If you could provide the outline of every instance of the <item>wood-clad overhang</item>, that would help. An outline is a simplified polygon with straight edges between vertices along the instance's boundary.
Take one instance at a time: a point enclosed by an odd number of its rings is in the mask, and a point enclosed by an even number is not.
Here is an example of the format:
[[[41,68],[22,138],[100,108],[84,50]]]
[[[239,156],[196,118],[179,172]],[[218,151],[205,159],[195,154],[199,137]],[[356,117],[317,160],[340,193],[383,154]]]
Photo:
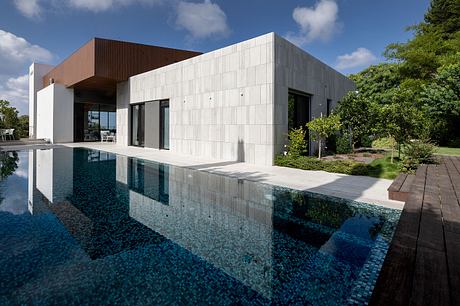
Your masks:
[[[97,38],[94,38],[80,48],[43,77],[43,86],[49,85],[51,81],[79,90],[94,90],[112,94],[116,93],[116,85],[118,82],[125,81],[131,76],[152,70],[202,54],[198,52],[153,46],[128,42]]]

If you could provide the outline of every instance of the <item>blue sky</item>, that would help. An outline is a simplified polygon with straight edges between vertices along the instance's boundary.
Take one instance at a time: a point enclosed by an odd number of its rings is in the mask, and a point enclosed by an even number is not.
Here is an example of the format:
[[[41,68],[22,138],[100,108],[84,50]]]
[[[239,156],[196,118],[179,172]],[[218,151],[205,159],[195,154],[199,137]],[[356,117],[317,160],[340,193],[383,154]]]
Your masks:
[[[383,61],[382,53],[388,43],[405,41],[412,35],[404,30],[408,26],[421,22],[430,0],[284,0],[280,1],[246,0],[200,0],[3,0],[0,4],[0,99],[8,99],[24,114],[28,113],[28,90],[27,69],[32,61],[53,64],[59,63],[84,43],[94,37],[109,38],[205,52],[273,31],[285,37],[316,57],[345,74],[357,72],[370,65]]]

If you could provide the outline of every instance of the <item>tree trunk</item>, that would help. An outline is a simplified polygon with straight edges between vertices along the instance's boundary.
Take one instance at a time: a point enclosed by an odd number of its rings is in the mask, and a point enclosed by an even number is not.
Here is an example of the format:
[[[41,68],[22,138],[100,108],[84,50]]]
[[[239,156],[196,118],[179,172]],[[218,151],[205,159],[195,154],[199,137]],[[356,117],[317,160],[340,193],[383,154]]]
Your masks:
[[[322,142],[321,137],[318,142],[319,144],[319,146],[318,159],[321,160],[321,154],[322,144],[321,146]]]
[[[389,136],[391,140],[391,164],[393,164],[394,156],[394,147],[395,145],[394,140],[391,136],[390,134]]]

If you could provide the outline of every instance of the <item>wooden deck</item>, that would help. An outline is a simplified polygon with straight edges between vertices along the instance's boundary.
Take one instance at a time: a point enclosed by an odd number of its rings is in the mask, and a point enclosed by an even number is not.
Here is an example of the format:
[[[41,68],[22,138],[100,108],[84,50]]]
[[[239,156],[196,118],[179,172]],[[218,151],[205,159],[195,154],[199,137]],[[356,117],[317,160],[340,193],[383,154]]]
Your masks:
[[[388,252],[371,299],[370,305],[460,305],[460,157],[442,157],[441,163],[437,165],[423,165],[419,167],[413,181],[393,239]]]
[[[403,173],[402,173],[398,175],[398,176],[391,185],[388,189],[389,197],[390,201],[391,200],[406,202],[408,198],[412,184],[416,176]]]

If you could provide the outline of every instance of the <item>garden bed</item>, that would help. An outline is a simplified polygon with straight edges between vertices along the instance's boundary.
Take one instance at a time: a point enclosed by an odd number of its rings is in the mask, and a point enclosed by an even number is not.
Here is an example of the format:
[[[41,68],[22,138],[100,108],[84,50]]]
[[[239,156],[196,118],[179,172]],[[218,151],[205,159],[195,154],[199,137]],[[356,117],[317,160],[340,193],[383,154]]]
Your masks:
[[[358,175],[375,177],[379,178],[394,179],[400,173],[398,160],[396,159],[392,165],[389,155],[379,151],[371,153],[369,152],[359,152],[352,154],[347,154],[331,155],[319,160],[315,157],[301,156],[296,157],[280,155],[275,158],[275,165],[279,166],[295,168],[306,170],[323,171],[335,173],[340,173],[352,175]]]

